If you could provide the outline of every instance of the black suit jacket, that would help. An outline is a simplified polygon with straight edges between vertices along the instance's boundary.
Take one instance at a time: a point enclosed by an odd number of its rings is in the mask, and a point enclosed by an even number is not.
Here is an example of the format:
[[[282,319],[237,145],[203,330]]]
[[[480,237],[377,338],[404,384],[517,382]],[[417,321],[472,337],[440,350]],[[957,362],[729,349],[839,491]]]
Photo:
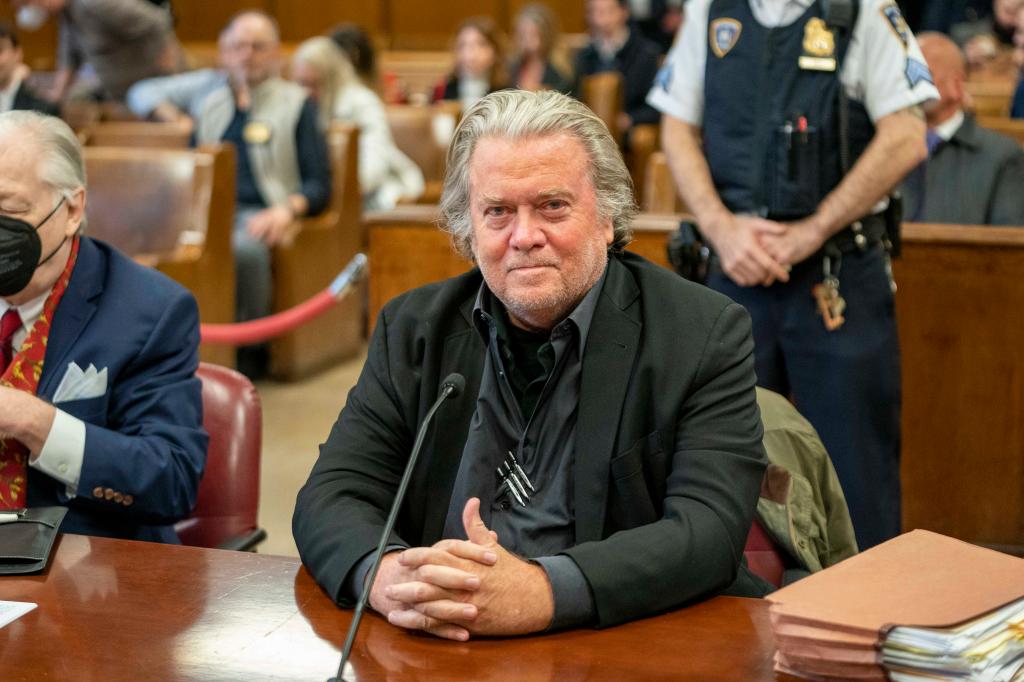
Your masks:
[[[610,257],[608,275],[593,318],[583,359],[573,477],[576,545],[565,552],[579,565],[594,595],[599,624],[605,626],[673,608],[729,586],[734,580],[753,515],[765,464],[755,390],[750,320],[745,308],[631,254]],[[292,527],[302,560],[319,583],[340,602],[343,581],[356,563],[375,548],[418,428],[446,376],[457,371],[466,377],[466,393],[442,407],[428,433],[398,520],[394,543],[421,546],[439,541],[481,380],[486,347],[471,321],[471,309],[482,279],[477,269],[458,277],[414,290],[391,301],[379,316],[363,371],[298,498]]]
[[[19,86],[12,103],[12,110],[32,110],[52,116],[59,116],[60,113],[58,105],[35,94],[28,85],[23,82]]]
[[[1015,140],[978,126],[974,117],[968,114],[954,136],[938,148],[922,169],[916,169],[909,174],[902,185],[906,215],[921,222],[996,225],[1024,225],[1024,151]]]

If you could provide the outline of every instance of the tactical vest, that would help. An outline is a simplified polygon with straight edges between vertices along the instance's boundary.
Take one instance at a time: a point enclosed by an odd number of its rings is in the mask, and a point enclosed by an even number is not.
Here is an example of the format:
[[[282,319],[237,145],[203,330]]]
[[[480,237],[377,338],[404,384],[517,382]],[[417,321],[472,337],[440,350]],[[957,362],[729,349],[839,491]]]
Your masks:
[[[798,219],[812,214],[823,198],[838,185],[843,175],[839,139],[839,71],[848,48],[852,31],[831,31],[826,25],[820,0],[792,24],[768,30],[754,19],[748,0],[715,0],[710,7],[703,130],[704,148],[716,189],[727,207],[734,212],[752,213],[780,220]],[[849,165],[853,164],[872,139],[875,129],[862,103],[849,100]]]

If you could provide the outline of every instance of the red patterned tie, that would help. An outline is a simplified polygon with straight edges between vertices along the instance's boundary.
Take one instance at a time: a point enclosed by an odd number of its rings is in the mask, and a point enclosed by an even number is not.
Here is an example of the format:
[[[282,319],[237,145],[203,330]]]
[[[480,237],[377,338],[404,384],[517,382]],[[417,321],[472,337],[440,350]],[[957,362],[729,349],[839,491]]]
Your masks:
[[[22,322],[17,309],[12,307],[8,309],[0,320],[0,374],[2,376],[12,359],[13,353],[13,348],[12,343],[14,334],[21,328]]]

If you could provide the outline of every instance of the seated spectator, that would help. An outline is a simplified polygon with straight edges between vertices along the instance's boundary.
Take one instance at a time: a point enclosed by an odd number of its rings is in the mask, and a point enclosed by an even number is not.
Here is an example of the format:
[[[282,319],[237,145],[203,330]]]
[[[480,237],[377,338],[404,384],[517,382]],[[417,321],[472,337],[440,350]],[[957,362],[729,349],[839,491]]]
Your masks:
[[[129,94],[129,105],[136,114],[193,124],[196,144],[227,142],[238,148],[234,244],[237,286],[237,318],[243,321],[265,316],[270,312],[272,291],[270,247],[290,240],[297,218],[319,214],[329,202],[331,185],[329,159],[316,105],[301,86],[279,78],[280,42],[276,21],[262,12],[244,11],[232,19],[219,37],[219,70],[202,70],[141,83]],[[239,349],[239,369],[252,378],[265,372],[266,352],[259,349]]]
[[[639,124],[657,123],[660,119],[660,114],[646,102],[646,96],[652,85],[659,66],[660,54],[657,46],[629,27],[629,8],[626,0],[586,0],[587,19],[592,41],[577,54],[575,65],[576,84],[573,91],[578,98],[582,96],[582,80],[587,76],[609,71],[617,71],[623,75],[623,109],[618,122],[620,132],[626,132],[633,126]]]
[[[0,113],[0,314],[0,509],[63,505],[69,508],[61,528],[64,532],[177,543],[172,524],[191,513],[206,460],[207,436],[203,430],[200,381],[196,377],[199,337],[197,304],[189,292],[157,271],[140,266],[107,245],[81,235],[87,194],[81,148],[72,130],[59,119],[28,111]]]
[[[548,7],[542,4],[529,4],[521,9],[515,23],[515,52],[511,68],[512,85],[520,89],[534,91],[544,89],[550,89],[562,92],[570,92],[572,85],[570,78],[566,75],[569,69],[557,48],[558,34],[557,19]]]
[[[973,115],[964,111],[966,64],[960,49],[948,38],[938,33],[924,33],[917,38],[941,97],[940,101],[926,110],[929,158],[908,175],[903,184],[906,216],[915,221],[965,224],[1024,225],[1024,151],[1016,141],[978,126]]]
[[[456,35],[454,47],[455,64],[453,72],[444,82],[438,85],[433,100],[458,100],[465,111],[485,95],[508,86],[504,56],[504,38],[492,19],[480,16],[467,19],[462,23]]]
[[[121,101],[131,85],[142,79],[175,72],[180,62],[181,53],[173,31],[170,12],[154,4],[137,0],[13,0],[16,7],[29,7],[59,16],[60,30],[58,49],[58,67],[51,98],[60,102],[68,95],[80,67],[87,64],[91,67],[98,81],[97,89],[89,94]]]
[[[24,65],[18,36],[10,24],[0,21],[0,112],[12,110],[34,110],[53,116],[59,115],[59,108],[53,103],[38,96],[24,80],[28,73],[28,68]]]
[[[291,64],[291,78],[304,87],[311,99],[317,103],[320,113],[321,127],[326,130],[332,120],[351,122],[359,128],[359,180],[364,199],[364,208],[369,210],[393,208],[400,199],[414,200],[422,194],[424,187],[423,174],[417,166],[395,146],[388,124],[383,104],[375,93],[360,82],[352,65],[343,53],[330,38],[318,37],[306,41],[298,47]]]
[[[950,28],[950,37],[963,48],[969,68],[976,69],[984,66],[998,57],[1003,52],[1011,48],[1013,44],[1013,37],[1016,26],[1016,14],[1024,0],[993,0],[991,15],[972,21],[968,21],[955,24]]]

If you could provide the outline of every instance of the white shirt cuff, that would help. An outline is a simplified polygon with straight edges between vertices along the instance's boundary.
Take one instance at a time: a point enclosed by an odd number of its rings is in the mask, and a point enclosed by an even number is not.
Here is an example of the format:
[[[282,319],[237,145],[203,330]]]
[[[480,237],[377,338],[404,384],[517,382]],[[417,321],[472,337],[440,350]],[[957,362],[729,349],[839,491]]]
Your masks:
[[[42,449],[37,455],[33,453],[28,464],[34,468],[65,484],[69,498],[76,495],[84,457],[86,434],[86,427],[84,422],[56,408],[54,419],[49,433]]]

